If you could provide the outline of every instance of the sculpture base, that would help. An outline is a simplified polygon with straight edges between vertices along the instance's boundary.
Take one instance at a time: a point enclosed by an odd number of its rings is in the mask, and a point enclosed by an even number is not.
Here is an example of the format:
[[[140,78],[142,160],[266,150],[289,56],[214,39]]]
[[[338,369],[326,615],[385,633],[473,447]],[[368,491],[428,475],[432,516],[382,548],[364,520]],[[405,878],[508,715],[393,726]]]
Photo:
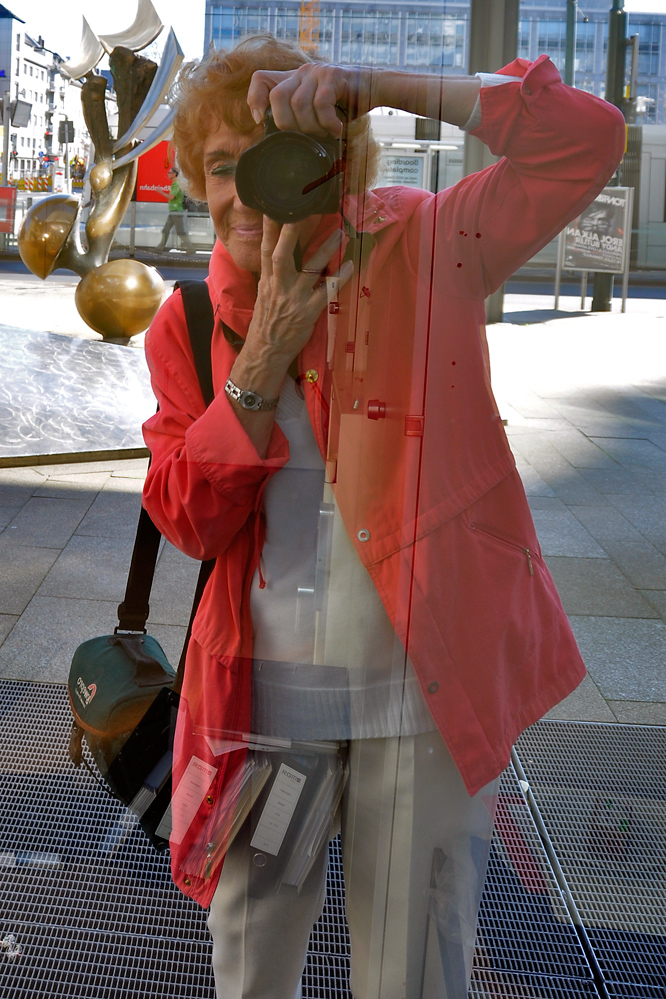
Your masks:
[[[115,457],[141,457],[147,454],[141,431],[141,424],[154,413],[156,407],[143,351],[113,344],[0,325],[0,466],[7,466],[107,459]]]

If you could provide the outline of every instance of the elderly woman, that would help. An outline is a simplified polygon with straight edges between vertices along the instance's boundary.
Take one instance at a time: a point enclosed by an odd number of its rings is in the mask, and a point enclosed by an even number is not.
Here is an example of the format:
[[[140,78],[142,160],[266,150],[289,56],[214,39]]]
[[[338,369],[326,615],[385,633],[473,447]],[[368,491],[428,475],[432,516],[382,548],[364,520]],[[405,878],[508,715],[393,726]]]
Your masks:
[[[217,559],[196,618],[188,652],[174,752],[172,866],[175,883],[209,909],[219,999],[290,999],[298,993],[310,929],[323,904],[328,835],[341,828],[351,946],[351,990],[358,999],[464,998],[469,981],[478,905],[486,867],[498,775],[507,764],[515,737],[581,682],[584,667],[545,564],[490,387],[484,331],[484,299],[597,195],[618,163],[625,142],[622,118],[612,106],[564,86],[550,60],[517,61],[498,74],[450,79],[326,65],[271,37],[256,37],[184,69],[177,96],[174,144],[191,196],[208,202],[217,237],[207,282],[215,316],[211,355],[215,398],[206,409],[195,372],[180,291],[173,295],[154,320],[145,345],[160,410],[144,427],[152,457],[144,503],[166,538],[194,559]],[[268,108],[278,129],[341,141],[341,153],[322,184],[346,166],[340,206],[281,225],[238,197],[235,173],[242,153],[261,142]],[[377,156],[366,112],[387,105],[470,129],[501,159],[496,165],[439,194],[398,187],[372,190]]]

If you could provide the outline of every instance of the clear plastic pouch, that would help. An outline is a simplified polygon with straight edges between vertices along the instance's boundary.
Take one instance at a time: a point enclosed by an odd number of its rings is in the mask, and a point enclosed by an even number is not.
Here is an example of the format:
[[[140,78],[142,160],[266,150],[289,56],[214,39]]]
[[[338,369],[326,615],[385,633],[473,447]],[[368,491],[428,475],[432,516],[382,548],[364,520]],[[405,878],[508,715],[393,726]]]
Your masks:
[[[183,866],[186,873],[205,879],[210,878],[221,862],[227,850],[243,826],[252,856],[251,894],[257,896],[279,889],[284,882],[300,890],[317,856],[328,837],[332,821],[339,805],[346,778],[346,744],[294,742],[288,747],[282,739],[279,746],[257,737],[250,745],[245,766],[228,786],[210,818],[203,835],[191,849]]]

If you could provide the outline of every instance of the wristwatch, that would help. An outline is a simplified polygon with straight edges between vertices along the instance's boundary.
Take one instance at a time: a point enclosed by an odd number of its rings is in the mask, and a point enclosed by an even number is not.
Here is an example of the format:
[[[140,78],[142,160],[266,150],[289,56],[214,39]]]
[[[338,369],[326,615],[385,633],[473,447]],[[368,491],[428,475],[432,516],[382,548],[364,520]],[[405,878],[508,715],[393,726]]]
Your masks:
[[[245,409],[251,411],[269,411],[277,408],[279,397],[271,400],[266,400],[257,393],[250,390],[244,390],[240,388],[229,378],[225,385],[225,391],[229,397]]]

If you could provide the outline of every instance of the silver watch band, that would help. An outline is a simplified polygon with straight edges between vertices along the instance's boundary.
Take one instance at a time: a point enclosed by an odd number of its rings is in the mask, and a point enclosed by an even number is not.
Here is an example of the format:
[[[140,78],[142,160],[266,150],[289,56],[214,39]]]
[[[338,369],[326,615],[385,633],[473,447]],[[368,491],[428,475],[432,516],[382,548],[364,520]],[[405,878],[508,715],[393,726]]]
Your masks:
[[[257,393],[250,390],[245,390],[240,388],[229,378],[224,387],[227,395],[245,409],[252,411],[268,411],[276,409],[279,401],[279,397],[271,400],[266,400]]]

